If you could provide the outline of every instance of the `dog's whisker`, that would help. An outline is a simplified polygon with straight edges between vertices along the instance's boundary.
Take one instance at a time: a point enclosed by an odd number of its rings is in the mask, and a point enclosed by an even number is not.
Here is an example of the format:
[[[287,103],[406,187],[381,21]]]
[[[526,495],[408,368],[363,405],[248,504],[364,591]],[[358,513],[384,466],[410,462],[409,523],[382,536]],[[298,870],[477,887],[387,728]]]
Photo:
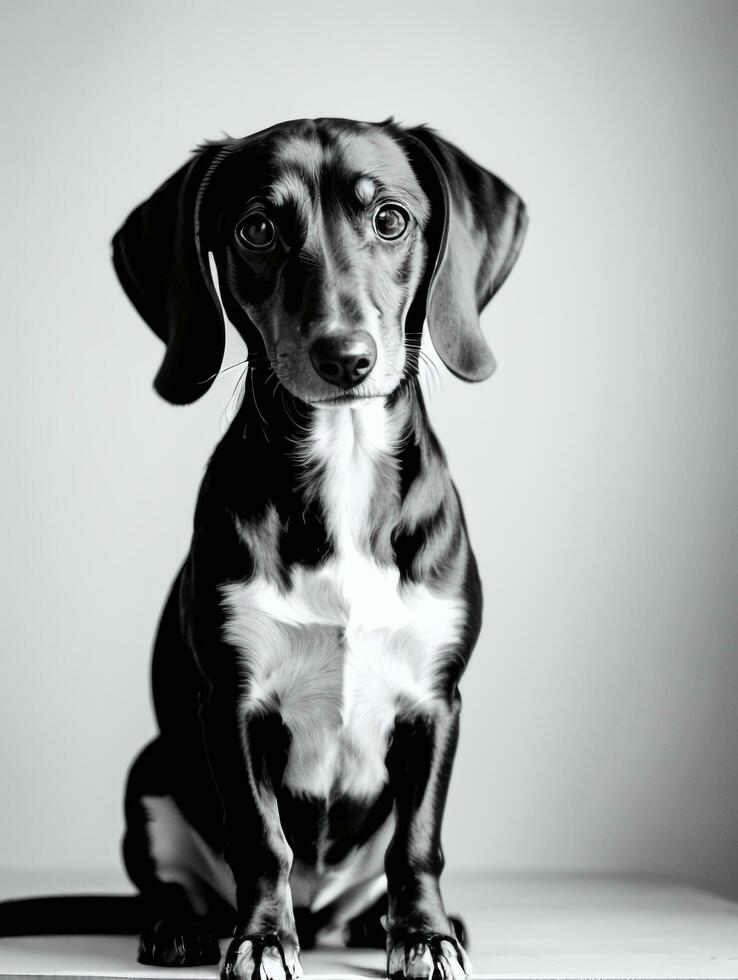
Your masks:
[[[440,389],[441,383],[441,379],[440,374],[436,365],[426,352],[422,350],[418,350],[418,354],[420,359],[420,363],[425,367],[426,371],[424,379],[428,385],[428,393],[431,397]]]
[[[206,378],[195,383],[201,385],[208,384],[216,378],[235,368],[248,363],[250,359],[247,357],[246,359],[226,367],[220,369]]]
[[[283,388],[281,390],[281,395],[283,407],[289,419],[298,431],[304,432],[304,433],[309,431],[307,427],[299,422],[294,416],[287,403],[286,398],[289,397],[292,402],[292,408],[299,413],[293,396]]]
[[[256,389],[254,384],[253,375],[250,379],[251,388],[253,403],[256,410],[261,421],[262,432],[268,444],[270,441],[265,428],[268,424],[260,409],[256,395]]]
[[[228,425],[228,413],[242,381],[249,370],[249,367],[247,363],[235,384],[233,389],[220,418],[221,424],[225,421]]]
[[[272,380],[274,383],[272,386],[272,400],[274,400],[277,392],[281,388],[281,383],[276,373],[274,366],[273,365],[269,374],[266,379],[265,384],[269,384]]]
[[[418,352],[419,356],[422,361],[433,373],[436,379],[440,381],[440,375],[437,366],[425,351],[419,350]]]

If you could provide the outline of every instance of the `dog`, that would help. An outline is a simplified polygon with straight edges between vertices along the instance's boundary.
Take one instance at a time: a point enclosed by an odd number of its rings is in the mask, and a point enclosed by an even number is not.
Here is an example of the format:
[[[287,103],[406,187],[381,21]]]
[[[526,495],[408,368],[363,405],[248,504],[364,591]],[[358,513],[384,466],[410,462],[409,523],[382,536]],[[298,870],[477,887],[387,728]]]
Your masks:
[[[325,118],[282,123],[248,137],[207,143],[128,218],[113,239],[113,263],[122,287],[140,316],[167,346],[154,387],[171,404],[188,404],[203,396],[222,369],[225,315],[246,343],[248,359],[240,407],[210,460],[196,503],[191,547],[166,601],[153,651],[153,694],[159,733],[132,764],[126,789],[123,857],[144,917],[138,959],[157,966],[218,964],[218,935],[232,934],[221,971],[225,980],[284,980],[301,976],[299,954],[322,930],[340,929],[349,944],[386,946],[388,976],[459,980],[471,970],[460,921],[448,918],[441,895],[441,823],[456,744],[461,703],[458,684],[479,635],[482,604],[480,581],[456,488],[428,419],[418,380],[424,323],[438,356],[452,373],[468,382],[487,379],[495,367],[478,315],[508,276],[524,243],[527,211],[515,191],[428,128]]]

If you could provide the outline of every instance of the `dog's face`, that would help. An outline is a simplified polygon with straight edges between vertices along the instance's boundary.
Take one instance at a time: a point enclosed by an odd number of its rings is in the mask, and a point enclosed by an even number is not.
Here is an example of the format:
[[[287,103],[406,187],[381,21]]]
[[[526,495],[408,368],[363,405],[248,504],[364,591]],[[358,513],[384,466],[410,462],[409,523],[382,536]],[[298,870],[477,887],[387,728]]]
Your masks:
[[[217,222],[221,291],[229,291],[227,307],[238,323],[244,323],[243,313],[258,330],[277,379],[294,395],[308,403],[337,404],[389,394],[399,385],[406,368],[406,343],[415,346],[415,340],[404,337],[405,316],[424,272],[427,249],[423,233],[430,215],[430,203],[401,146],[380,128],[303,124],[269,132],[258,143],[233,154],[226,183],[219,192],[225,206]]]
[[[223,316],[209,270],[208,253],[214,254],[224,312],[248,342],[250,354],[265,354],[279,383],[305,403],[333,405],[391,394],[416,367],[423,321],[427,318],[434,347],[451,371],[467,380],[480,380],[492,373],[494,360],[479,327],[478,314],[506,278],[522,245],[526,224],[525,208],[513,190],[428,129],[330,119],[286,122],[246,138],[204,145],[193,159],[129,216],[113,241],[113,258],[120,280],[139,313],[168,346],[156,383],[157,390],[171,402],[190,402],[205,392],[220,368],[224,345]]]

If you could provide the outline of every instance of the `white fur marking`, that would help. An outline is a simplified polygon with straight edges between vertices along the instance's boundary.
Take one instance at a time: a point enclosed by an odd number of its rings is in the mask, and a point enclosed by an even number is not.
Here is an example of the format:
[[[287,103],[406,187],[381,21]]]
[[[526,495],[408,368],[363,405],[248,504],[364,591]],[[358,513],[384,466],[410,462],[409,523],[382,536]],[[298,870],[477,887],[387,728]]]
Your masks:
[[[377,191],[377,187],[375,183],[371,178],[365,177],[361,177],[356,183],[354,190],[357,198],[361,203],[365,205],[369,204],[374,197]]]
[[[372,498],[384,490],[377,482],[377,463],[381,454],[392,454],[400,436],[380,400],[358,408],[318,410],[304,453],[305,466],[321,473],[319,494],[336,555],[319,568],[293,567],[290,591],[257,575],[246,583],[231,583],[222,588],[226,614],[225,638],[240,652],[251,679],[243,701],[243,711],[278,710],[292,733],[292,744],[284,781],[293,791],[327,798],[337,793],[370,799],[386,780],[385,757],[388,737],[398,710],[411,706],[433,711],[436,673],[459,638],[465,611],[461,597],[419,584],[402,585],[395,565],[381,565],[371,556],[367,536]]]

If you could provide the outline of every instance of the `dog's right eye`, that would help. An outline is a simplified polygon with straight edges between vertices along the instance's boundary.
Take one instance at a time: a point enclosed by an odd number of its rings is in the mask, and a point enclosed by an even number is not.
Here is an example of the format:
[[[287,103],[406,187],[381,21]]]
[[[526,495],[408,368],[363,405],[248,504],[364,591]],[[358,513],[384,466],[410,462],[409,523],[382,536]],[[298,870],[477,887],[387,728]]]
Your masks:
[[[380,238],[387,240],[396,240],[403,236],[409,225],[409,218],[405,209],[395,204],[383,204],[376,211],[373,218],[374,229]]]
[[[236,237],[240,244],[252,250],[263,250],[268,248],[274,243],[276,236],[275,224],[265,215],[260,213],[253,213],[240,222],[236,229]]]

